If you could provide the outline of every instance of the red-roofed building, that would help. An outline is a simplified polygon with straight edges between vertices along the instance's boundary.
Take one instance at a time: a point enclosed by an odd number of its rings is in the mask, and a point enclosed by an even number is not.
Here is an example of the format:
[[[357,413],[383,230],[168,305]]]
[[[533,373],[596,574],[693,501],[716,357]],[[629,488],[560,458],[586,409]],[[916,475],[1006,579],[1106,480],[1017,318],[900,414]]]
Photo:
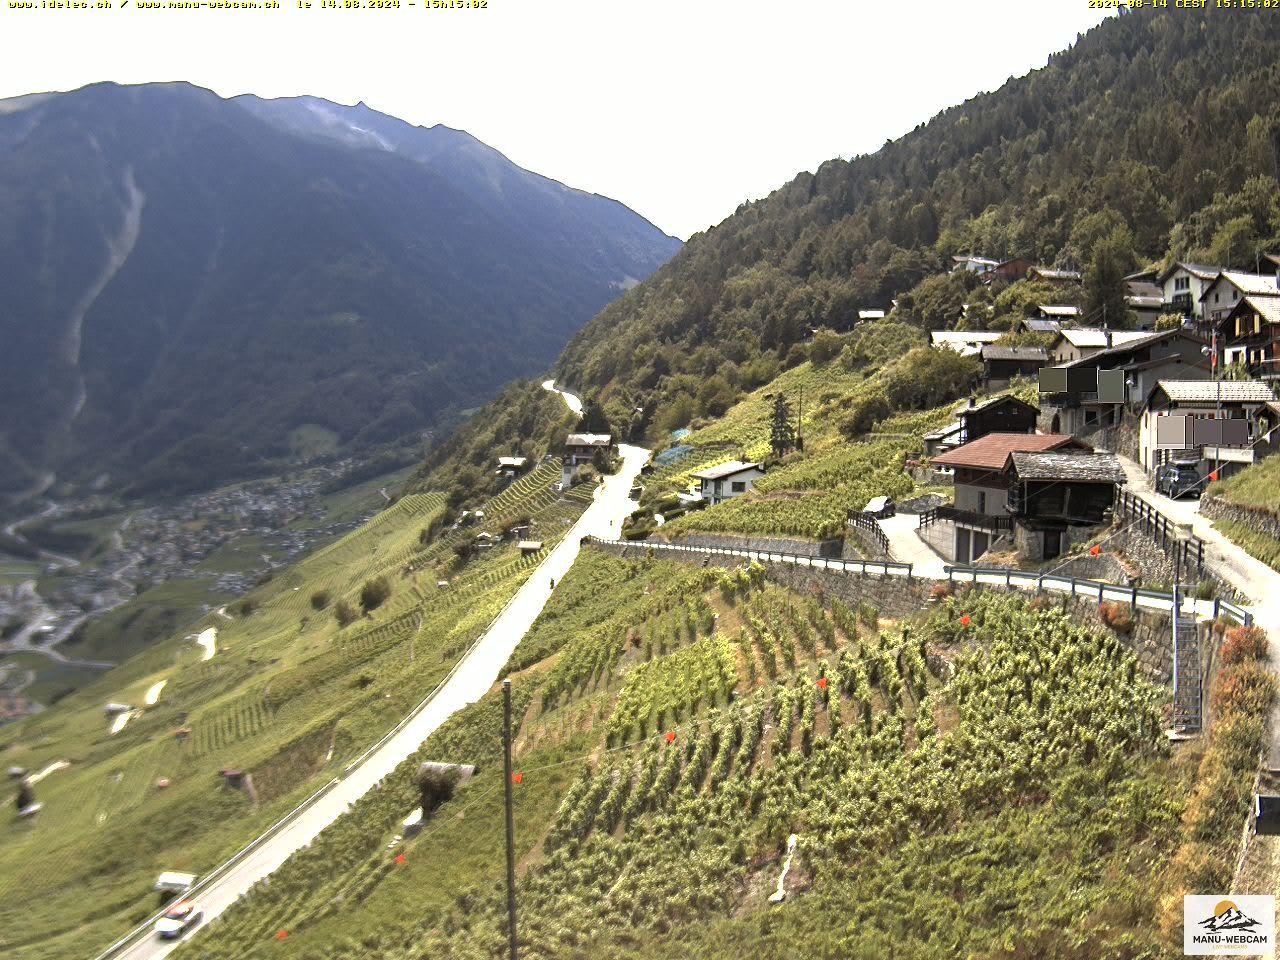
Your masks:
[[[1000,538],[1007,538],[1012,549],[1015,520],[1007,508],[1010,477],[1006,469],[1012,453],[1092,453],[1092,447],[1074,436],[1062,434],[991,433],[932,459],[933,467],[954,470],[955,492],[953,505],[936,508],[921,515],[921,535],[945,558],[961,564],[973,563]]]

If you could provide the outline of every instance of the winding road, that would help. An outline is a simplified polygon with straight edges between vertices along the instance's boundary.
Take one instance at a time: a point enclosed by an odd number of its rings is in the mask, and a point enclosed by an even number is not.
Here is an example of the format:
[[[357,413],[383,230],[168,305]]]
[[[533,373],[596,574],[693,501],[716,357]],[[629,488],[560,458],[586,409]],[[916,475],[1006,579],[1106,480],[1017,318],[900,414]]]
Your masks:
[[[408,717],[394,735],[367,755],[354,763],[330,790],[319,795],[301,814],[201,889],[195,896],[204,912],[205,923],[217,917],[260,880],[271,874],[294,852],[310,842],[417,749],[452,714],[479,699],[492,688],[513,651],[544,608],[552,592],[551,582],[561,580],[576,560],[584,537],[614,538],[619,535],[623,521],[636,509],[629,492],[651,452],[635,446],[621,445],[621,466],[615,475],[605,477],[592,502],[564,538],[548,555],[460,662],[435,695]],[[153,960],[167,955],[185,941],[161,941],[149,933],[102,957]],[[576,397],[557,390],[572,410],[582,409]],[[549,380],[545,388],[555,390]]]

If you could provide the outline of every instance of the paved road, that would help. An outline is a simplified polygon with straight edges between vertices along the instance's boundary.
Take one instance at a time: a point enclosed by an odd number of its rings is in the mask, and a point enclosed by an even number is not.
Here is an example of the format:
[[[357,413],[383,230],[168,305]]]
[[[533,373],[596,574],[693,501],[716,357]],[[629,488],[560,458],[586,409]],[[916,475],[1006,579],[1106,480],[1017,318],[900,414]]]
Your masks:
[[[1271,639],[1269,664],[1274,674],[1280,675],[1280,573],[1251,556],[1212,526],[1211,521],[1200,514],[1200,501],[1188,499],[1174,500],[1154,492],[1142,468],[1134,461],[1120,457],[1127,479],[1126,490],[1154,506],[1172,521],[1190,525],[1194,534],[1205,542],[1205,564],[1218,576],[1245,596],[1257,624],[1267,631]],[[1265,766],[1280,770],[1280,699],[1272,705],[1270,720],[1270,738]]]
[[[897,562],[911,563],[915,572],[920,576],[944,579],[946,561],[917,535],[920,518],[918,514],[898,513],[891,517],[883,518],[878,521],[889,540],[891,558]]]
[[[483,696],[492,687],[513,651],[544,607],[551,593],[550,581],[563,579],[579,553],[581,539],[589,535],[604,538],[619,537],[622,522],[635,508],[628,494],[650,452],[639,447],[621,445],[622,464],[617,474],[606,478],[591,504],[563,540],[549,554],[463,661],[439,693],[390,740],[362,762],[304,813],[197,896],[207,922],[219,915],[254,884],[278,868],[292,853],[307,844],[414,751],[452,714]],[[167,955],[179,945],[149,937],[116,955],[129,960],[153,960]]]

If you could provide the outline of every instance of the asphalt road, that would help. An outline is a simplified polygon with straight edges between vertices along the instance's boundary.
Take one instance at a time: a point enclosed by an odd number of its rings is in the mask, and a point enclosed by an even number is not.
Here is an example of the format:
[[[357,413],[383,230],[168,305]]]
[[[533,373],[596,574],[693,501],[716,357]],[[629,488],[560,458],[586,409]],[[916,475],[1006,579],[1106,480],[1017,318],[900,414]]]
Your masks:
[[[591,504],[563,540],[553,550],[521,588],[441,690],[395,736],[366,759],[304,813],[195,897],[204,914],[203,926],[226,910],[236,899],[281,865],[292,853],[306,845],[413,752],[454,712],[481,698],[499,678],[499,673],[552,594],[549,582],[563,578],[575,560],[583,537],[590,535],[608,539],[620,536],[622,522],[635,508],[628,494],[650,452],[625,444],[619,448],[623,461],[618,473],[606,478]],[[163,941],[149,935],[115,956],[129,960],[152,960],[168,955],[184,941]],[[201,936],[199,927],[186,940]]]

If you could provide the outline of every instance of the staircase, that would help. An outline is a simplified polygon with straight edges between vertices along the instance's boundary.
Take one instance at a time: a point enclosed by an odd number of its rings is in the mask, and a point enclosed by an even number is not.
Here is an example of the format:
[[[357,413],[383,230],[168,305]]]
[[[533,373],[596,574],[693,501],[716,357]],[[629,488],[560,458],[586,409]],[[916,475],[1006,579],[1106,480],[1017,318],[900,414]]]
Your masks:
[[[1174,620],[1174,662],[1173,677],[1174,685],[1172,726],[1175,731],[1186,733],[1200,732],[1202,724],[1202,684],[1199,631],[1195,618],[1179,614]]]

